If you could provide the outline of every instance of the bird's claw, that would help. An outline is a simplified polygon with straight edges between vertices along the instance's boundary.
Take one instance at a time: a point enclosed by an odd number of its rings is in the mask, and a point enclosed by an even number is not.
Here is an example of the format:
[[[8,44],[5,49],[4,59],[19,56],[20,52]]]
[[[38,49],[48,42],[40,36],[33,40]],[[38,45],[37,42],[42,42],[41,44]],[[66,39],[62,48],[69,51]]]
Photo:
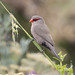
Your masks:
[[[44,54],[44,49],[43,50],[42,48],[41,53]]]
[[[32,38],[31,41],[32,42],[36,39]]]

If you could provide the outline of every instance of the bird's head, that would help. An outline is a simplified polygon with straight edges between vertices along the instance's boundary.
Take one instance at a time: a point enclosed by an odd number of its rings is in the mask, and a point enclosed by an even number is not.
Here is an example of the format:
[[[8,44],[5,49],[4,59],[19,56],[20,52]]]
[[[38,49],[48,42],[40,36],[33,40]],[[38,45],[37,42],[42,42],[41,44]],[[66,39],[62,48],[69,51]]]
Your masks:
[[[44,23],[44,21],[42,17],[38,16],[32,16],[32,17],[29,22],[32,23]]]

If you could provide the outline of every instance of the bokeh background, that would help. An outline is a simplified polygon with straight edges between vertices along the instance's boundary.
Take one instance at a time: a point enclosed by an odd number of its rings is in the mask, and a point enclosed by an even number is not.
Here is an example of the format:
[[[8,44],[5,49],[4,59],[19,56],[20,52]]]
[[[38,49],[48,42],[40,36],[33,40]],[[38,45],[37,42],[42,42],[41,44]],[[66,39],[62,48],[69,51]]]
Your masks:
[[[26,29],[28,33],[32,36],[30,30],[31,24],[29,22],[30,18],[34,15],[38,15],[43,17],[44,18],[46,23],[50,30],[50,32],[52,36],[55,43],[55,47],[57,52],[63,51],[62,52],[63,54],[67,53],[66,59],[65,57],[63,64],[68,64],[69,67],[72,63],[73,65],[73,69],[75,66],[75,0],[2,0],[2,1],[9,10],[12,14],[13,13],[22,26]],[[44,75],[59,75],[59,74],[55,69],[51,67],[51,64],[49,64],[48,60],[44,57],[34,45],[25,33],[20,29],[19,30],[19,34],[17,39],[16,37],[16,44],[13,43],[12,39],[11,22],[9,14],[6,12],[4,8],[0,5],[0,73],[8,73],[23,72],[27,74],[32,73]]]

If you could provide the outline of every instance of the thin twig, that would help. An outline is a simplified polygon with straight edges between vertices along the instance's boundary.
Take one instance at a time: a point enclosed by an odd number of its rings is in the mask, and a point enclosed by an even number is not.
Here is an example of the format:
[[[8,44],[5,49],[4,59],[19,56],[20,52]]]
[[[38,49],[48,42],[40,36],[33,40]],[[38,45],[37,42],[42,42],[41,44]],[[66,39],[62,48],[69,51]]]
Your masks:
[[[29,34],[21,25],[17,20],[9,11],[1,1],[0,2],[0,3],[3,7],[9,14],[9,16],[10,14],[19,26],[27,35],[31,40],[33,39]],[[49,60],[52,65],[52,66],[56,68],[55,64],[53,63],[51,59],[50,59],[46,53],[43,53],[45,57]],[[34,45],[40,50],[38,51],[42,51],[42,49],[36,41],[33,41]]]

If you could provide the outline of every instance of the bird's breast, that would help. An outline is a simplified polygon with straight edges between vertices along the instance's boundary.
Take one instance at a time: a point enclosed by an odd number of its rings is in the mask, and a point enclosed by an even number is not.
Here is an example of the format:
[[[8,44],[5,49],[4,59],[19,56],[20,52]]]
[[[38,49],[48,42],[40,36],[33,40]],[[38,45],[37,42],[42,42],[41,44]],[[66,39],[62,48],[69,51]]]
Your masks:
[[[38,42],[36,43],[42,44],[43,40],[38,34],[37,36],[35,29],[36,31],[36,27],[34,26],[32,26],[31,29],[31,33],[36,41]],[[37,32],[39,33],[38,30]]]

